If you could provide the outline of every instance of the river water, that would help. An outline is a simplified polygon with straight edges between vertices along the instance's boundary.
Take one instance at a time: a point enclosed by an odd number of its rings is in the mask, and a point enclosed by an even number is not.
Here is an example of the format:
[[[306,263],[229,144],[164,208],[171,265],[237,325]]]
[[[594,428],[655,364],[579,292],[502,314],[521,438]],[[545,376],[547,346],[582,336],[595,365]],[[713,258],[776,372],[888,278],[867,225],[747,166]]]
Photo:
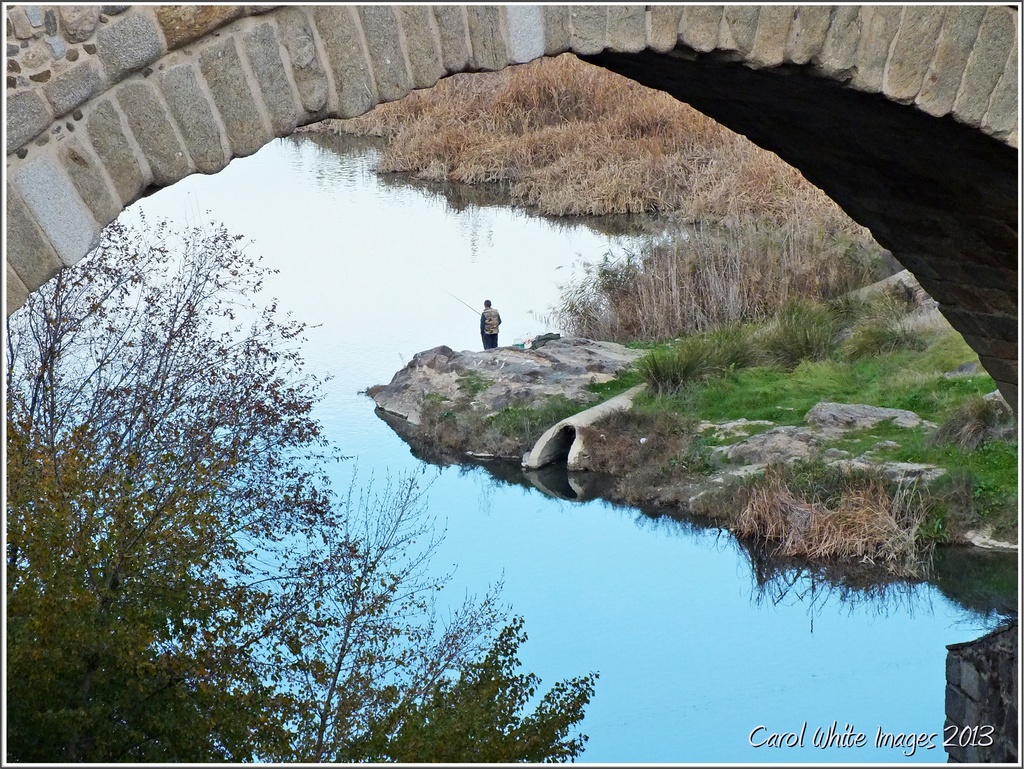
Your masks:
[[[601,676],[581,729],[590,737],[581,761],[650,763],[763,762],[943,763],[945,645],[975,639],[998,622],[996,608],[1016,600],[1016,558],[944,552],[942,569],[931,583],[890,585],[886,590],[844,590],[819,577],[780,567],[761,588],[749,553],[727,533],[602,502],[570,502],[546,496],[519,479],[478,466],[435,467],[418,459],[375,412],[364,388],[385,382],[417,352],[442,344],[458,349],[479,349],[478,313],[485,297],[502,313],[501,344],[553,329],[547,315],[575,266],[630,247],[629,240],[597,233],[582,224],[558,224],[505,207],[481,205],[373,174],[374,149],[326,137],[280,139],[211,177],[193,176],[136,204],[123,216],[130,220],[139,210],[187,224],[214,219],[253,240],[251,247],[281,271],[266,290],[312,328],[305,353],[311,372],[333,377],[317,414],[339,451],[351,457],[334,474],[339,490],[357,478],[418,471],[429,483],[429,507],[447,531],[434,568],[456,572],[445,598],[453,604],[503,578],[503,601],[524,618],[529,639],[519,652],[524,668],[540,675],[542,691],[559,680],[597,670]],[[878,729],[895,734],[924,733],[930,737],[918,749],[873,746]],[[839,735],[864,733],[866,745],[857,748],[852,737],[821,750],[813,738],[834,726]],[[766,745],[772,734],[804,734],[780,739],[796,747]]]

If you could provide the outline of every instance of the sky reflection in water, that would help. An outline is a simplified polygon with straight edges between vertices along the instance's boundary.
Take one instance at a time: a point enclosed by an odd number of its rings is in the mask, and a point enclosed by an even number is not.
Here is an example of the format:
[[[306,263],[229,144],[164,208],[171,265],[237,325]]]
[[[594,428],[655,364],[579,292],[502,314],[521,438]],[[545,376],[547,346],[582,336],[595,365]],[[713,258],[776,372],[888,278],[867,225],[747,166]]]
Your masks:
[[[373,402],[359,391],[386,381],[417,352],[442,344],[458,349],[479,349],[478,310],[465,307],[450,294],[478,309],[488,297],[502,313],[501,344],[552,329],[544,320],[576,263],[629,247],[580,226],[559,226],[503,207],[452,209],[443,198],[375,177],[372,152],[341,155],[302,138],[276,141],[212,177],[193,176],[136,204],[150,217],[192,223],[214,219],[255,241],[251,246],[282,272],[267,290],[300,319],[314,325],[305,351],[311,372],[333,377],[317,414],[342,452],[353,457],[335,473],[336,488],[345,489],[355,467],[361,479],[420,470],[430,482],[430,510],[448,532],[435,563],[437,569],[457,569],[448,593],[453,605],[504,577],[504,600],[525,619],[529,640],[521,650],[523,664],[547,684],[597,669],[601,676],[583,728],[590,738],[583,762],[946,762],[942,741],[945,645],[974,638],[990,627],[990,620],[956,605],[931,586],[908,587],[889,601],[811,601],[808,579],[778,603],[757,594],[748,557],[727,534],[653,518],[602,502],[571,503],[495,480],[484,469],[436,468],[414,459],[407,446],[373,412]],[[876,729],[936,733],[935,748],[904,757],[902,749],[871,749]],[[868,748],[820,750],[811,746],[813,731],[833,723],[867,733]],[[770,732],[798,731],[808,723],[803,749],[753,748],[748,737],[761,724]]]

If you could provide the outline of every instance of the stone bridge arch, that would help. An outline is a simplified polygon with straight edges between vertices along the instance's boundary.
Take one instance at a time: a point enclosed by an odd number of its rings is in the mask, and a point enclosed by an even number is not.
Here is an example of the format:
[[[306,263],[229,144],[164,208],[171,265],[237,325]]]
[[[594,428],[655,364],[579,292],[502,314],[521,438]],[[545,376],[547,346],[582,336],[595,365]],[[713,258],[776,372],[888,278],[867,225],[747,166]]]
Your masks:
[[[494,70],[567,51],[684,100],[797,167],[911,270],[974,349],[1009,401],[1016,405],[1018,368],[1018,9],[1013,6],[727,6],[611,5],[589,6],[312,5],[308,6],[21,6],[7,6],[8,77],[5,100],[7,129],[6,270],[8,315],[51,276],[81,259],[95,244],[102,228],[145,193],[195,173],[216,173],[232,159],[251,154],[274,138],[326,117],[352,117],[458,72]]]

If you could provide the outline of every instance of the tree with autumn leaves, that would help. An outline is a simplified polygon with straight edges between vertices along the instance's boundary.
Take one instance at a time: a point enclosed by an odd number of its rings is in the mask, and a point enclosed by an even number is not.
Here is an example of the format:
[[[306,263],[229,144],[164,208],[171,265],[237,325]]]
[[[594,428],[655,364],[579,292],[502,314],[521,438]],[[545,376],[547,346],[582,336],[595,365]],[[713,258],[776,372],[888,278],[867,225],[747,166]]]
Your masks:
[[[355,482],[340,493],[331,490],[323,468],[340,458],[311,414],[323,385],[302,368],[303,323],[256,303],[267,270],[221,225],[182,230],[143,221],[138,228],[112,223],[95,253],[33,294],[7,324],[6,488],[7,759],[26,762],[409,761],[539,761],[576,759],[587,738],[574,731],[594,690],[595,673],[558,683],[535,703],[536,677],[518,672],[517,648],[526,638],[520,618],[507,619],[494,586],[440,620],[434,598],[447,580],[427,568],[439,540],[424,497],[428,485],[415,476]]]

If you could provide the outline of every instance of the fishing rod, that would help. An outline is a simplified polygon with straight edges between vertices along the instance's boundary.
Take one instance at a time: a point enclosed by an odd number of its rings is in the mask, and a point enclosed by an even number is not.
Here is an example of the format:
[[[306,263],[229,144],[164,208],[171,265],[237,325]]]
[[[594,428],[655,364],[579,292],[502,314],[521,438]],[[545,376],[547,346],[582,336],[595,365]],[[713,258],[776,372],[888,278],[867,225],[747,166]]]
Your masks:
[[[446,290],[442,290],[442,291],[458,301],[465,306],[470,309],[476,316],[481,312],[457,297]]]

